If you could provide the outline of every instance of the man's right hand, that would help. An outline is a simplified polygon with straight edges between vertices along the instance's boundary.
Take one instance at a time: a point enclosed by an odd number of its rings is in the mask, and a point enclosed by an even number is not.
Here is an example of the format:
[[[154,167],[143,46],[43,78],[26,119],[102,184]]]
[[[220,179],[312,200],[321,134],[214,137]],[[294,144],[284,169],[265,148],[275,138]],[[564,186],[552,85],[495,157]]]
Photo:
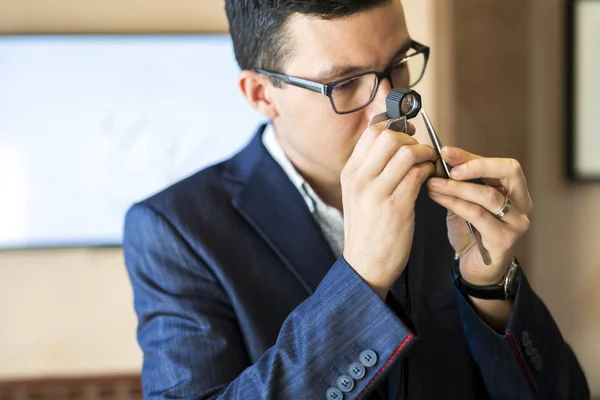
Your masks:
[[[341,174],[345,232],[344,258],[367,283],[384,299],[393,283],[399,278],[407,264],[413,240],[415,213],[415,201],[424,182],[434,173],[437,154],[431,146],[420,144],[408,134],[385,129],[386,121],[368,128],[362,135]],[[414,128],[408,131],[414,134]]]

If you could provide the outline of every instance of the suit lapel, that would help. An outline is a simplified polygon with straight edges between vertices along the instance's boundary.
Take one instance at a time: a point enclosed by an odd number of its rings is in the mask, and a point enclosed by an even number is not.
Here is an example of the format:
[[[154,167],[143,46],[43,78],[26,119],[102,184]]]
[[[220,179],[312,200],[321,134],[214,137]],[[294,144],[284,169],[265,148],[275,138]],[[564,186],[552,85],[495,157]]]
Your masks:
[[[312,294],[335,260],[332,250],[310,212],[302,196],[282,169],[263,146],[261,138],[264,127],[259,130],[254,139],[240,155],[232,160],[233,165],[227,172],[229,177],[242,183],[242,187],[233,200],[233,205],[266,242],[282,261],[301,282],[309,294]]]

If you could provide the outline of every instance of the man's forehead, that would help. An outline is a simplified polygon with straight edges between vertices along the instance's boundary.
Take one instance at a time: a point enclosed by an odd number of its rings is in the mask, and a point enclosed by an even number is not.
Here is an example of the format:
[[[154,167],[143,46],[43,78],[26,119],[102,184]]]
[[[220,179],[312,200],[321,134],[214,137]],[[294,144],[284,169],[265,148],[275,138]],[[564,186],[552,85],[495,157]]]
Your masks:
[[[330,69],[342,65],[371,66],[375,68],[389,62],[389,58],[408,42],[409,38],[402,7],[400,2],[394,0],[386,5],[344,19],[328,20],[297,14],[292,17],[289,22],[287,39],[291,57],[287,63],[286,73],[293,74],[296,69],[301,73],[308,73]]]

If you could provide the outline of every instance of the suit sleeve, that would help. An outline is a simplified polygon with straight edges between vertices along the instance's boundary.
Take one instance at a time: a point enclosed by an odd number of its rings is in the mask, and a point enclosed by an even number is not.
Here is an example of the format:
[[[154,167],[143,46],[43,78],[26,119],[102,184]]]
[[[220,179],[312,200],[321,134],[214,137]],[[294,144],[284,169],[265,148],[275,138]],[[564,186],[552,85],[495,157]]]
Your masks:
[[[489,327],[478,315],[465,295],[456,290],[459,312],[470,350],[480,370],[491,399],[589,399],[590,395],[586,379],[576,358],[570,347],[564,340],[556,324],[547,308],[531,288],[524,273],[521,273],[520,283],[514,302],[512,314],[506,330],[502,335]]]
[[[332,267],[313,294],[298,306],[283,323],[275,344],[254,363],[250,363],[231,302],[206,261],[196,253],[167,220],[144,203],[134,205],[127,213],[124,235],[124,255],[134,294],[134,304],[138,319],[138,341],[144,353],[142,376],[144,397],[148,399],[263,399],[335,398],[342,392],[344,399],[362,398],[371,392],[393,363],[403,357],[416,338],[413,332],[354,271],[342,257]],[[350,377],[351,367],[355,378]]]

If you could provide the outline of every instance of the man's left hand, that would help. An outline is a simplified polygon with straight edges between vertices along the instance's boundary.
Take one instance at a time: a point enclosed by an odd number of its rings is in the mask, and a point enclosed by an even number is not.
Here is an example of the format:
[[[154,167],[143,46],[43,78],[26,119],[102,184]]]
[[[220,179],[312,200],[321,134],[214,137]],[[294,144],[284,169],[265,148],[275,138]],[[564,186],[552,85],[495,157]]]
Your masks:
[[[501,282],[514,256],[515,246],[528,230],[530,225],[529,216],[533,207],[526,181],[520,163],[513,159],[485,158],[454,147],[443,147],[442,156],[447,163],[452,166],[451,179],[433,178],[428,182],[429,195],[436,202],[449,210],[447,220],[449,240],[460,259],[461,274],[466,281],[475,285],[493,285]],[[492,265],[485,265],[465,221],[469,221],[482,234],[482,240],[492,259]],[[495,215],[505,204],[506,196],[513,202],[510,210],[502,218]],[[494,313],[494,307],[488,302],[483,313]],[[481,178],[488,186],[465,181]],[[499,312],[506,314],[507,307],[497,307]],[[496,315],[504,321],[509,315]]]

